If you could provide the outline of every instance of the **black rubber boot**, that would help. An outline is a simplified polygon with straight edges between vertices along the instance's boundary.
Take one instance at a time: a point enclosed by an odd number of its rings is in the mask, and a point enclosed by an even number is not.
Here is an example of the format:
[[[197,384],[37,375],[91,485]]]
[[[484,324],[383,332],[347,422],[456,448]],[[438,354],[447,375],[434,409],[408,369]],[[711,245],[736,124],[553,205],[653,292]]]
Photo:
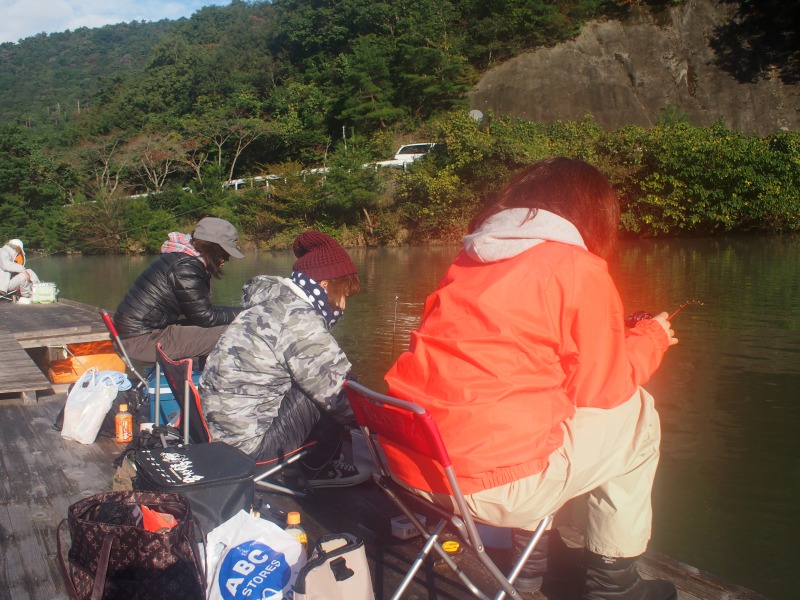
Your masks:
[[[608,557],[585,551],[586,572],[584,585],[580,598],[584,600],[677,600],[677,592],[675,587],[672,583],[662,580],[646,580],[641,577],[636,567],[636,557]]]
[[[533,592],[547,587],[555,581],[562,579],[574,579],[581,572],[583,552],[581,548],[573,548],[566,545],[557,530],[549,530],[544,533],[526,562],[515,582],[514,586],[521,592]],[[512,560],[514,564],[522,554],[533,535],[532,531],[520,529],[514,529],[512,533]]]

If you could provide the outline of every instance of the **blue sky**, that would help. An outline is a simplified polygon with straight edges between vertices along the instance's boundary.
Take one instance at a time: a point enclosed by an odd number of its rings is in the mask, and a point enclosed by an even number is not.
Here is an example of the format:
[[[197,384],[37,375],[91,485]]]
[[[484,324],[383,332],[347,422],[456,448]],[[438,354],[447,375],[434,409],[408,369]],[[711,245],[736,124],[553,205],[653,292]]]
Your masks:
[[[230,0],[0,0],[0,42],[16,42],[21,39],[43,33],[53,33],[85,27],[91,28],[111,24],[134,21],[157,21],[165,18],[174,19],[191,16],[197,9],[210,5],[227,6]]]

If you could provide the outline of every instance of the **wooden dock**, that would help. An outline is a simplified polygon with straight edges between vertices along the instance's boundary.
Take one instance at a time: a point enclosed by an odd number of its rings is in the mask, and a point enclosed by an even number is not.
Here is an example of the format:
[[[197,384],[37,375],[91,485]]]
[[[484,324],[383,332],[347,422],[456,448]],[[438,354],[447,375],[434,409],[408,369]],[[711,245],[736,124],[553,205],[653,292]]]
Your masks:
[[[37,392],[52,390],[52,384],[31,357],[31,351],[44,348],[63,347],[69,344],[110,339],[95,307],[63,299],[55,303],[39,304],[0,303],[0,395],[12,394],[29,403],[35,402]]]
[[[65,402],[65,394],[41,393],[37,403],[25,405],[20,399],[0,402],[0,576],[0,600],[57,599],[67,598],[57,563],[56,529],[71,503],[90,495],[110,490],[114,470],[112,462],[122,447],[109,438],[99,438],[94,444],[84,445],[64,440],[51,428],[56,415]],[[256,495],[276,511],[300,510],[311,541],[329,533],[351,532],[360,536],[366,541],[377,600],[388,599],[419,550],[420,538],[402,541],[390,534],[390,519],[399,513],[370,481],[352,488],[316,490],[309,498],[297,502],[289,497],[263,493]],[[648,552],[641,566],[645,576],[669,578],[679,587],[679,600],[767,600],[760,595],[653,552]],[[420,572],[405,596],[406,600],[464,599],[471,596],[448,572],[429,561]],[[462,564],[479,585],[489,581],[478,562],[465,553]],[[581,542],[577,531],[562,523],[560,530],[573,545]],[[541,593],[521,595],[526,599],[556,600]]]

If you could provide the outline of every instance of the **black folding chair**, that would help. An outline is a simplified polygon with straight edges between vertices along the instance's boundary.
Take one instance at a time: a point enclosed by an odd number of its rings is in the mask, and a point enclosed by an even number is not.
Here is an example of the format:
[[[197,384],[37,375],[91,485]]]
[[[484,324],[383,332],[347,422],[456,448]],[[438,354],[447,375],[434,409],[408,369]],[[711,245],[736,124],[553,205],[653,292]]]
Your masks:
[[[347,381],[345,390],[372,457],[380,470],[372,475],[380,487],[426,539],[425,544],[393,596],[393,600],[400,598],[429,554],[433,549],[459,578],[473,595],[484,600],[490,597],[477,587],[444,550],[438,540],[443,528],[449,524],[459,537],[474,553],[500,587],[494,598],[499,600],[507,596],[518,598],[520,593],[513,587],[513,583],[541,537],[552,522],[553,516],[548,514],[540,522],[530,542],[507,577],[502,573],[487,553],[474,519],[470,513],[441,435],[430,413],[419,405],[375,392],[353,381]],[[458,511],[450,511],[410,491],[394,478],[389,465],[378,445],[382,441],[389,442],[396,449],[438,468],[443,473]],[[424,505],[425,511],[439,516],[438,522],[427,530],[411,508],[411,504]]]
[[[160,374],[163,373],[180,411],[179,416],[174,429],[169,427],[163,428],[156,423],[154,433],[164,436],[161,443],[166,443],[166,437],[177,437],[185,444],[211,443],[213,439],[203,412],[200,393],[192,378],[192,359],[188,358],[176,361],[172,360],[164,352],[160,344],[156,346],[156,381],[160,381]],[[306,455],[310,447],[315,444],[312,442],[294,450],[283,457],[265,462],[256,462],[256,473],[254,484],[264,489],[304,498],[307,492],[287,487],[268,480]],[[160,386],[156,386],[155,401],[156,421],[160,412]]]

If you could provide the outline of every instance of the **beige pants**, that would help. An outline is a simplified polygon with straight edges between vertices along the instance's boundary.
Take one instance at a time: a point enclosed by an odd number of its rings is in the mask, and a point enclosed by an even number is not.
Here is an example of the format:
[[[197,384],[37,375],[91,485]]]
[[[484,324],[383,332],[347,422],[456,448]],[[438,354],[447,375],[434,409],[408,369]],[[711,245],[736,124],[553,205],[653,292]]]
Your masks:
[[[500,526],[533,529],[543,517],[556,511],[572,498],[588,493],[588,526],[586,534],[586,546],[590,551],[607,556],[637,556],[644,552],[650,537],[652,516],[650,496],[659,456],[660,424],[652,396],[641,387],[627,402],[613,409],[579,408],[573,418],[562,424],[565,444],[549,456],[549,465],[544,472],[509,484],[466,496],[467,504],[474,517],[481,521]],[[432,499],[450,508],[452,504],[447,497],[436,494]],[[431,499],[431,494],[421,493]]]

